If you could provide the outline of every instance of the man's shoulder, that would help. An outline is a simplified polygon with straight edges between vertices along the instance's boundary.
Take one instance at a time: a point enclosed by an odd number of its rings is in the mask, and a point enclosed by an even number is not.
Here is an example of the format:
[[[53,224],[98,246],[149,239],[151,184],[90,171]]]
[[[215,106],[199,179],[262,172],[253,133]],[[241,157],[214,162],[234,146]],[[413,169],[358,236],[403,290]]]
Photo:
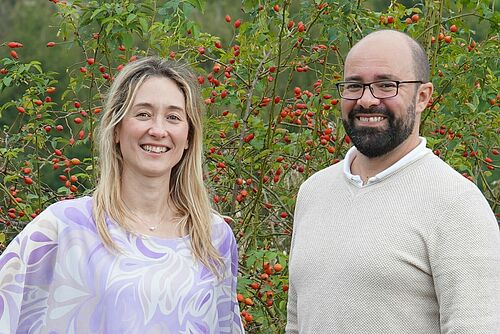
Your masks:
[[[456,188],[457,187],[463,188],[465,190],[479,190],[476,185],[461,174],[446,162],[441,159],[433,154],[429,154],[426,165],[428,169],[427,174],[432,177],[433,181],[445,187],[447,186]]]
[[[343,160],[335,164],[329,166],[316,172],[307,179],[303,184],[304,185],[314,184],[328,182],[332,182],[338,178],[343,176],[343,172],[344,160]]]

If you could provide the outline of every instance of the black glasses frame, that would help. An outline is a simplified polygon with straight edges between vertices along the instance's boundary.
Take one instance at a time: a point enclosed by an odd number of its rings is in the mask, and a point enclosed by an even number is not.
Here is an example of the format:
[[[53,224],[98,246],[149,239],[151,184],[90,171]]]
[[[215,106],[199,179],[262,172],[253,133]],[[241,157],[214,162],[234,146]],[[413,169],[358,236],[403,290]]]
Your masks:
[[[348,100],[357,100],[361,98],[364,94],[366,86],[368,87],[373,97],[380,99],[390,98],[398,95],[399,89],[400,84],[409,83],[416,83],[423,84],[423,81],[419,80],[408,80],[404,81],[392,80],[379,80],[368,83],[362,83],[354,81],[339,82],[335,84],[337,88],[339,94],[341,98]],[[396,90],[394,95],[381,97],[376,96],[373,89],[372,84],[379,83],[381,82],[392,82],[396,84]],[[343,96],[341,86],[350,83],[358,84],[363,86],[360,96],[357,98],[349,98]]]

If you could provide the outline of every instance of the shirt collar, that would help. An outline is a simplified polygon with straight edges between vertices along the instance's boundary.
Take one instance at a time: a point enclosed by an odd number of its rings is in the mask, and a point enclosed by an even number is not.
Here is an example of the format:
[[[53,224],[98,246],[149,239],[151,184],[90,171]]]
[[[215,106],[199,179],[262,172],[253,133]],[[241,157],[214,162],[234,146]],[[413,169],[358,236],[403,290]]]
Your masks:
[[[365,185],[363,185],[363,181],[359,175],[353,175],[351,172],[351,165],[354,158],[358,153],[358,150],[353,146],[349,149],[344,159],[343,171],[346,177],[358,187],[362,187],[378,182],[386,176],[398,170],[421,157],[431,151],[426,146],[427,140],[423,137],[419,137],[420,141],[419,145],[395,163],[379,173],[372,177],[370,177]]]

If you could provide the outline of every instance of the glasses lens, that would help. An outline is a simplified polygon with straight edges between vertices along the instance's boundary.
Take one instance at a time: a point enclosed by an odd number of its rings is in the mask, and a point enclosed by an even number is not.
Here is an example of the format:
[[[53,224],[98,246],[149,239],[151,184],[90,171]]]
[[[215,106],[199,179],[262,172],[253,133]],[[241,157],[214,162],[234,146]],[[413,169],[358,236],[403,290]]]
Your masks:
[[[374,96],[377,98],[383,98],[392,97],[396,95],[398,90],[398,86],[397,82],[393,81],[379,81],[381,82],[377,82],[370,84],[370,87],[372,91]]]
[[[340,95],[344,98],[351,99],[358,99],[362,96],[363,90],[363,84],[354,82],[345,82],[347,83],[342,83],[338,84],[338,87]]]

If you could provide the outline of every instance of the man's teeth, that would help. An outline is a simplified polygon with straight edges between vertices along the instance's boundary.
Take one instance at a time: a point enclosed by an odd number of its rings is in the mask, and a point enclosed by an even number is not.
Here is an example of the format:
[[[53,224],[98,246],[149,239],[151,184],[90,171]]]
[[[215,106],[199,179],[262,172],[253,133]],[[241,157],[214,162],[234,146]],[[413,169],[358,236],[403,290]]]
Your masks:
[[[157,146],[147,145],[143,145],[142,147],[145,151],[157,153],[164,153],[168,151],[168,148],[163,146]]]
[[[383,118],[385,117],[359,117],[359,120],[363,122],[379,122],[385,119]]]

